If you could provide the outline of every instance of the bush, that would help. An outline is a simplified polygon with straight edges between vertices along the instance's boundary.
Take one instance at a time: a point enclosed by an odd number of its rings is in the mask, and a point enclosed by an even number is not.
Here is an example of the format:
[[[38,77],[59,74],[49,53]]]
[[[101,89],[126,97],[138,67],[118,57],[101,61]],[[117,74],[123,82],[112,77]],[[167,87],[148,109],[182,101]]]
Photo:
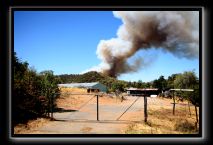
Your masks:
[[[17,58],[15,54],[14,53],[13,68],[14,69],[13,76],[13,82],[12,103],[12,122],[15,124],[20,123],[24,123],[31,119],[42,116],[45,112],[46,113],[49,109],[50,96],[54,95],[55,93],[59,93],[59,90],[57,86],[58,80],[59,79],[55,78],[52,71],[46,71],[41,74],[37,74],[35,70],[29,68],[27,62],[22,62]],[[54,104],[55,100],[53,100]]]

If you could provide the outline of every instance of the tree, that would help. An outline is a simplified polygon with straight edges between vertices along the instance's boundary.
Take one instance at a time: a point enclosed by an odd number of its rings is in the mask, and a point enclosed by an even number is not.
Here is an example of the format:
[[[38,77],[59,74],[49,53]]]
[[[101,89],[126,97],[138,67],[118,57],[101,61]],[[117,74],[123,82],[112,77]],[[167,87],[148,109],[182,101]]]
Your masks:
[[[40,72],[40,74],[39,74],[42,80],[41,85],[42,85],[41,92],[42,96],[45,96],[47,101],[48,101],[48,106],[46,108],[46,112],[48,112],[48,116],[49,116],[50,108],[55,108],[56,106],[55,102],[54,104],[56,97],[55,98],[56,94],[58,96],[60,92],[60,91],[57,85],[60,81],[56,76],[55,78],[53,71],[51,70],[48,70]],[[53,105],[52,107],[50,106]]]
[[[146,82],[148,83],[144,83],[143,86],[145,88],[151,88],[153,86],[151,82]]]
[[[199,87],[199,81],[194,72],[192,71],[187,71],[182,74],[177,75],[174,81],[174,84],[175,88],[186,89],[194,89],[194,92],[182,92],[181,95],[182,95],[184,99],[186,99],[192,103],[195,107],[196,117],[196,126],[198,122],[197,110],[197,106],[199,106],[201,101],[200,102]]]
[[[22,62],[16,57],[16,53],[14,53],[13,66],[13,80],[14,78],[13,83],[12,102],[12,111],[13,123],[24,122],[29,119],[37,116],[41,114],[42,110],[40,110],[40,105],[38,97],[40,92],[39,91],[39,78],[36,74],[35,70],[32,70],[28,68],[28,63],[26,62]]]
[[[130,86],[131,88],[131,84],[130,80],[127,84],[128,89]]]
[[[13,81],[12,102],[12,113],[13,123],[18,123],[22,122],[23,123],[30,119],[32,119],[41,116],[45,113],[45,103],[43,103],[40,99],[42,96],[49,96],[55,93],[58,93],[59,91],[57,84],[60,80],[53,75],[53,71],[45,71],[41,73],[38,75],[35,69],[29,68],[28,63],[26,62],[21,62],[16,55],[16,53],[14,53],[13,62]],[[49,94],[47,95],[47,89]],[[48,100],[47,98],[44,99]]]
[[[138,88],[142,88],[143,87],[143,83],[142,80],[139,80],[137,83],[136,87]]]
[[[172,75],[168,77],[167,82],[167,87],[165,88],[169,89],[173,89],[174,87],[174,81],[176,77],[178,74],[172,74]]]
[[[165,78],[164,80],[164,76],[160,76],[159,78],[153,81],[153,86],[154,88],[158,88],[160,90],[158,91],[162,91],[161,92],[165,90],[167,86],[167,82]],[[163,93],[163,95],[164,95],[164,94]]]
[[[113,92],[118,91],[123,92],[124,90],[124,85],[122,83],[118,82],[117,83],[113,83],[112,86],[112,90]]]
[[[196,83],[197,83],[197,78],[194,72],[190,71],[187,71],[182,74],[179,74],[175,77],[174,84],[175,87],[178,88],[186,89],[193,88]]]
[[[175,88],[186,89],[194,89],[198,81],[198,79],[193,71],[187,71],[182,74],[180,74],[176,75],[174,82],[174,86]],[[193,99],[195,97],[193,92],[181,92],[179,97],[181,97],[183,99],[189,100],[189,101]],[[200,102],[195,102],[198,103]]]

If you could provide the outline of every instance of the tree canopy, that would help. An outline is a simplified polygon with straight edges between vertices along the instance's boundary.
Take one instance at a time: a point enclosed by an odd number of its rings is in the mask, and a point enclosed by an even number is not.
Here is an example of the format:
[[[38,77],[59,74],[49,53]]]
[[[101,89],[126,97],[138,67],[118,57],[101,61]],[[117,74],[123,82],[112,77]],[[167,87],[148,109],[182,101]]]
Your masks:
[[[193,92],[181,92],[181,96],[182,96],[186,99],[187,99],[193,104],[198,106],[200,105],[200,101],[201,97],[200,99],[199,88],[199,81],[194,72],[192,71],[187,71],[181,74],[178,74],[175,78],[174,82],[174,86],[175,88],[186,89],[192,89],[195,91]]]

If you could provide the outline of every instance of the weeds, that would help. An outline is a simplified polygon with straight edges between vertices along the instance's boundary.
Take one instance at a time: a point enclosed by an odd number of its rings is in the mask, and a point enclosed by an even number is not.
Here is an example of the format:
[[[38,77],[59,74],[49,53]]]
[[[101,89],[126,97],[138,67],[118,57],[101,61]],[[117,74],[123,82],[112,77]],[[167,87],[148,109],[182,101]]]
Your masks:
[[[194,132],[196,129],[196,127],[191,123],[189,121],[185,119],[186,120],[178,120],[175,125],[175,129],[176,131],[187,132]]]

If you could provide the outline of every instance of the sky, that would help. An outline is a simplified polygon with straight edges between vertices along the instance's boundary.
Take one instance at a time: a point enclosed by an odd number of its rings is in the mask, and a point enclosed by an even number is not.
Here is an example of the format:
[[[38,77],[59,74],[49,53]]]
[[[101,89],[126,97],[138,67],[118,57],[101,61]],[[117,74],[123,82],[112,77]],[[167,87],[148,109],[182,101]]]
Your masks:
[[[55,75],[64,74],[79,74],[97,65],[102,61],[96,55],[97,46],[101,40],[107,40],[116,37],[117,30],[122,23],[121,20],[114,17],[112,11],[14,11],[14,50],[21,61],[27,61],[30,67],[34,68],[39,72],[46,70],[52,70]],[[162,50],[153,48],[148,50],[142,50],[138,52],[129,60],[139,57],[145,58],[145,65],[138,72],[124,74],[118,77],[119,80],[134,81],[142,80],[144,83],[158,78],[162,75],[166,78],[175,73],[181,73],[185,71],[195,71],[196,75],[199,76],[199,59],[189,59],[176,57],[172,54]]]

